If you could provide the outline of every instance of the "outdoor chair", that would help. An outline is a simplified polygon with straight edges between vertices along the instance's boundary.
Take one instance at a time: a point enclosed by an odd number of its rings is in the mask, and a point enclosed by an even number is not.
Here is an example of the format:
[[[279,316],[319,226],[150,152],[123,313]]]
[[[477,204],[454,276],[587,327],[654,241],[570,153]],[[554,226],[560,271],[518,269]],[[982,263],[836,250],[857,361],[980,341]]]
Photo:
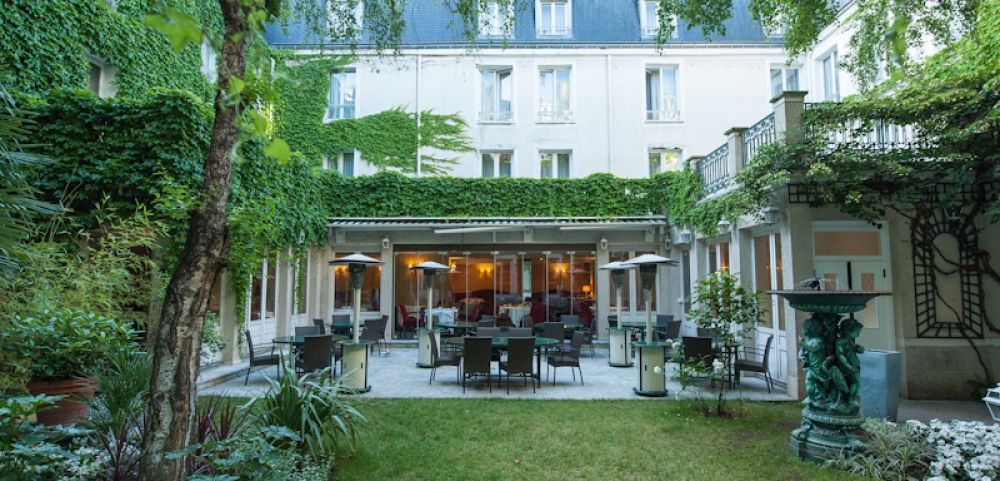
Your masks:
[[[377,351],[381,354],[383,353],[387,355],[388,351],[384,349],[384,333],[387,322],[387,317],[383,316],[383,318],[367,320],[363,328],[362,332],[359,337],[363,340],[370,341],[373,343],[373,347],[377,349],[381,346],[383,350]]]
[[[734,372],[737,376],[741,371],[763,373],[769,394],[771,391],[771,385],[773,381],[769,372],[769,357],[770,349],[774,336],[772,333],[767,339],[762,353],[756,349],[751,347],[744,347],[744,358],[737,357],[734,367]],[[761,361],[750,360],[750,357],[756,358],[759,357]]]
[[[255,350],[251,334],[249,330],[245,330],[245,335],[248,347],[249,359],[249,364],[244,384],[248,384],[249,375],[254,367],[267,366],[278,366],[278,378],[280,379],[281,373],[281,369],[280,365],[282,361],[280,353],[275,353],[273,343],[270,347],[269,353],[264,354],[267,348],[260,348],[260,352]]]
[[[558,351],[563,351],[563,343],[566,333],[565,325],[561,323],[551,323],[542,323],[542,337],[556,340],[557,344],[551,348]]]
[[[489,337],[465,337],[463,342],[464,346],[462,379],[463,393],[465,392],[467,380],[471,379],[477,376],[486,376],[488,385],[491,393],[492,369],[491,370],[492,359],[492,339]]]
[[[405,337],[407,332],[411,331],[415,332],[417,325],[417,318],[409,314],[405,304],[401,303],[398,304],[396,309],[397,315],[397,325],[403,337]]]
[[[294,329],[294,335],[298,337],[303,336],[310,336],[323,334],[320,328],[316,326],[295,326]]]
[[[495,319],[490,316],[482,316],[481,320],[478,321],[478,325],[480,328],[485,327],[491,328],[496,327],[496,323]]]
[[[541,302],[533,302],[530,309],[529,314],[533,324],[537,324],[541,323],[546,322],[547,318],[546,313],[545,304]]]
[[[567,324],[580,324],[580,316],[572,314],[563,314],[560,318],[560,322]]]
[[[571,369],[576,368],[580,373],[581,386],[584,384],[582,369],[580,369],[580,353],[584,335],[582,332],[575,332],[573,336],[568,350],[547,358],[547,366],[552,369],[552,381],[554,386],[556,382],[556,371],[558,367],[570,367],[575,382],[576,372]]]
[[[322,334],[326,334],[326,327],[323,321],[323,319],[318,318],[312,320],[314,326],[319,328],[319,333]]]
[[[500,362],[499,366],[501,377],[503,372],[507,372],[507,394],[510,393],[511,374],[521,377],[526,383],[530,376],[532,383],[533,393],[536,392],[533,367],[534,337],[510,337],[508,340],[508,354],[507,361]]]
[[[350,314],[333,314],[331,320],[332,332],[333,334],[350,335],[352,327],[350,327],[352,319]],[[333,327],[338,325],[347,327]]]
[[[509,338],[522,337],[533,337],[533,328],[527,327],[521,328],[509,328],[507,334]]]
[[[430,375],[429,384],[433,382],[436,376],[436,368],[446,366],[452,366],[456,367],[456,381],[459,381],[460,370],[462,359],[460,354],[448,352],[443,354],[439,352],[436,336],[429,335],[431,351],[431,361],[432,367]]]
[[[497,337],[501,335],[501,328],[493,327],[479,327],[476,331],[476,337]]]
[[[332,367],[333,363],[333,335],[313,335],[305,336],[300,358],[296,360],[296,371],[303,374],[321,371]]]
[[[589,345],[591,353],[591,357],[595,357],[595,350],[594,341],[597,337],[596,327],[596,323],[592,322],[589,324],[584,325],[584,327],[579,330],[584,336],[584,344]]]

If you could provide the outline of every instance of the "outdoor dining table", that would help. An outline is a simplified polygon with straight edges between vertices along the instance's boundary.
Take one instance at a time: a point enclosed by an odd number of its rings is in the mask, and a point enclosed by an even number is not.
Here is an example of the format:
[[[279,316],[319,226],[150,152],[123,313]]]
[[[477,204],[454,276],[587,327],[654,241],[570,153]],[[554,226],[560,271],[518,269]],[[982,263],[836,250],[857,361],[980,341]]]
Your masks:
[[[305,336],[280,336],[273,338],[272,342],[276,344],[287,344],[297,348],[300,348],[304,343]],[[349,337],[342,335],[333,335],[331,339],[335,342],[346,340]]]
[[[506,305],[502,305],[499,309],[499,313],[505,314],[510,318],[514,326],[519,327],[522,325],[522,318],[530,314],[530,306]]]
[[[558,340],[535,336],[536,364],[536,370],[534,377],[540,388],[541,384],[541,353],[542,349],[548,348],[557,344]],[[492,336],[492,347],[495,349],[508,347],[508,337]],[[464,346],[464,337],[453,337],[442,340],[445,343],[460,346]]]
[[[330,323],[329,325],[333,332],[338,332],[350,334],[353,328],[353,321],[349,317],[346,319],[339,319]],[[361,318],[359,324],[359,325],[363,327],[367,319]]]
[[[458,321],[453,322],[437,324],[437,327],[444,329],[451,329],[456,331],[456,333],[463,333],[478,328],[478,323],[470,322]]]

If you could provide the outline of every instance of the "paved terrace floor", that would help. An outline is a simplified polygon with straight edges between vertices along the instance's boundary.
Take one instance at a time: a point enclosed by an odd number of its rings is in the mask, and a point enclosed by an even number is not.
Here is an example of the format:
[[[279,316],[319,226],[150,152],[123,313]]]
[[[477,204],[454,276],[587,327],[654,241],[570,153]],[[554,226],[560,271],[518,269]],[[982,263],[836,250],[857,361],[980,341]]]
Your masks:
[[[499,389],[494,378],[491,393],[484,380],[477,379],[469,382],[465,394],[457,380],[455,367],[439,367],[434,384],[428,385],[430,370],[416,366],[417,348],[390,347],[389,356],[370,355],[369,380],[372,390],[361,396],[375,398],[489,398],[564,399],[590,400],[595,399],[663,399],[639,397],[631,389],[638,384],[638,368],[617,368],[608,366],[608,349],[597,348],[592,358],[589,348],[582,353],[581,364],[585,384],[581,386],[578,375],[575,383],[570,368],[558,368],[555,385],[545,376],[546,366],[542,363],[543,383],[534,394],[529,382],[527,386],[519,379],[512,379],[510,395],[506,394],[506,383]],[[199,391],[200,395],[215,395],[245,397],[255,397],[264,394],[268,387],[265,376],[276,376],[276,367],[256,368],[250,376],[248,385],[244,386],[245,369],[239,371],[239,376]],[[786,395],[783,387],[777,387],[769,394],[762,379],[744,376],[742,381],[729,396],[734,399],[784,401],[793,400]],[[671,381],[667,383],[668,399],[691,399],[699,394],[691,389],[683,391],[678,383]],[[702,396],[711,396],[706,382],[700,382],[698,386]]]

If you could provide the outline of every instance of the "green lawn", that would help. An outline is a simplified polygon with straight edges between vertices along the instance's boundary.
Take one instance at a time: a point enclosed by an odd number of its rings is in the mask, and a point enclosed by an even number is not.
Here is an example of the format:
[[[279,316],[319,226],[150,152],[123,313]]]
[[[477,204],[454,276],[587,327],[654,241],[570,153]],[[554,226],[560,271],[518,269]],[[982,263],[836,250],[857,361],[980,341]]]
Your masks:
[[[768,403],[745,404],[745,414],[734,419],[704,418],[687,402],[603,401],[549,401],[484,399],[422,399],[388,400],[360,400],[358,406],[370,421],[362,426],[363,436],[356,452],[338,459],[338,480],[660,480],[857,480],[844,472],[825,469],[800,461],[789,453],[787,445],[790,431],[799,424],[798,404]]]

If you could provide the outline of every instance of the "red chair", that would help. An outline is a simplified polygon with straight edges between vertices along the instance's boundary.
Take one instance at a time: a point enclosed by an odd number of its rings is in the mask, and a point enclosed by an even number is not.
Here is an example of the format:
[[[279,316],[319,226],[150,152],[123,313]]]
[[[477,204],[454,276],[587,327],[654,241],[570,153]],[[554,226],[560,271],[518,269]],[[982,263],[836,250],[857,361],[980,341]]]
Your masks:
[[[404,336],[407,331],[410,330],[415,331],[417,326],[417,321],[416,317],[409,315],[405,304],[401,303],[397,305],[397,310],[398,320],[401,324]]]
[[[469,318],[467,322],[478,322],[481,312],[482,307],[480,302],[476,304],[474,304],[469,315]]]
[[[534,324],[538,324],[543,322],[547,322],[545,306],[543,302],[533,302],[529,314]]]
[[[590,326],[594,320],[594,316],[593,312],[591,308],[587,302],[580,302],[578,306],[578,313],[580,317],[580,322],[585,326]]]

